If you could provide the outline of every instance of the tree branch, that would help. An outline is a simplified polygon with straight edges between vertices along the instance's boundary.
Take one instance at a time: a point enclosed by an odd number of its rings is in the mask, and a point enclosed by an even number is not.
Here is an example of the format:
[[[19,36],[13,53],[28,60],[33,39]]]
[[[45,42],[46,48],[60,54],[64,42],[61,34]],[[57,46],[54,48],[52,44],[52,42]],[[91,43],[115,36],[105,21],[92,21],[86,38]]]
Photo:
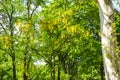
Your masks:
[[[31,1],[28,0],[27,2],[27,6],[28,14],[28,19],[30,15],[30,9]]]
[[[2,28],[5,32],[7,35],[7,32],[2,23],[0,23],[0,24]]]
[[[31,14],[31,19],[34,13],[38,7],[37,5],[33,10]]]

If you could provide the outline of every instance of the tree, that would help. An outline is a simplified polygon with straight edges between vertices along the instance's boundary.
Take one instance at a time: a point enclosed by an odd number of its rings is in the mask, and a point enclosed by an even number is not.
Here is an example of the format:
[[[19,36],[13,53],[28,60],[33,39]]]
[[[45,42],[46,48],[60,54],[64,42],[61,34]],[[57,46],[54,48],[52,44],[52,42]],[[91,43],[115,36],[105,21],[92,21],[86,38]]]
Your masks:
[[[5,37],[6,41],[5,39],[6,43],[5,41],[6,49],[8,52],[8,53],[12,60],[12,66],[13,76],[13,80],[16,80],[17,79],[16,74],[16,65],[15,60],[16,62],[16,56],[15,58],[16,55],[14,47],[14,37],[13,39],[14,35],[14,19],[15,9],[13,4],[9,1],[0,1],[0,5],[1,4],[3,9],[1,10],[4,12],[1,12],[5,14],[2,15],[2,19],[3,17],[4,19],[1,24],[2,28],[3,28],[5,33],[6,33]],[[7,28],[9,29],[9,32],[7,33],[6,27]],[[9,7],[4,4],[7,3],[9,4]],[[5,15],[5,19],[4,17]],[[5,23],[4,22],[5,20]],[[5,25],[5,28],[4,26]]]
[[[101,59],[101,49],[100,49],[98,33],[99,31],[97,30],[99,25],[99,20],[97,12],[95,14],[91,15],[89,14],[93,11],[95,11],[98,9],[97,8],[93,2],[94,1],[89,0],[88,2],[86,1],[71,1],[63,0],[65,1],[60,0],[56,0],[52,2],[45,8],[44,7],[43,14],[44,14],[42,19],[41,20],[41,28],[43,43],[42,47],[44,48],[43,53],[44,58],[47,64],[51,65],[50,66],[51,79],[55,80],[57,76],[58,79],[61,79],[62,74],[60,74],[63,70],[64,72],[64,74],[68,74],[69,76],[69,80],[76,79],[86,79],[84,80],[91,79],[100,79],[100,68],[97,67],[100,67]],[[87,7],[82,7],[82,6],[86,6]],[[91,7],[91,8],[88,7],[92,6]],[[103,70],[102,67],[101,70]],[[97,56],[97,60],[96,58]],[[84,70],[83,68],[84,66]]]
[[[21,73],[23,73],[23,79],[27,80],[29,77],[29,79],[33,77],[34,76],[30,74],[31,72],[31,66],[34,66],[31,56],[32,55],[35,53],[34,50],[36,47],[32,47],[36,44],[34,42],[35,38],[34,38],[36,34],[36,27],[39,28],[37,27],[39,26],[34,26],[38,24],[38,18],[35,17],[39,15],[38,14],[39,10],[36,8],[39,8],[41,4],[42,5],[43,5],[45,0],[44,1],[40,0],[39,1],[37,0],[17,0],[13,1],[9,0],[1,0],[0,3],[1,4],[0,7],[0,27],[1,34],[0,35],[0,52],[1,54],[0,58],[1,62],[2,62],[0,66],[1,68],[1,80],[3,79],[11,79],[15,80],[18,78],[19,80],[22,76]],[[21,70],[19,65],[23,66]],[[20,74],[16,74],[17,71]],[[10,74],[12,73],[13,71],[13,75]],[[11,73],[11,68],[12,70],[12,72]],[[11,60],[12,62],[12,63],[10,62]],[[13,78],[10,77],[14,76],[13,77]],[[31,6],[32,4],[32,8]],[[9,68],[10,70],[8,70]],[[25,16],[26,15],[28,16]],[[10,64],[7,64],[8,63]],[[12,65],[12,68],[11,67]],[[9,75],[9,78],[8,77]]]
[[[117,46],[116,42],[116,38],[114,20],[114,13],[112,5],[112,0],[98,0],[99,6],[100,15],[101,27],[101,35],[102,51],[104,63],[104,66],[106,78],[108,80],[120,80],[120,66],[119,59],[117,55],[116,48],[117,47],[116,44]]]

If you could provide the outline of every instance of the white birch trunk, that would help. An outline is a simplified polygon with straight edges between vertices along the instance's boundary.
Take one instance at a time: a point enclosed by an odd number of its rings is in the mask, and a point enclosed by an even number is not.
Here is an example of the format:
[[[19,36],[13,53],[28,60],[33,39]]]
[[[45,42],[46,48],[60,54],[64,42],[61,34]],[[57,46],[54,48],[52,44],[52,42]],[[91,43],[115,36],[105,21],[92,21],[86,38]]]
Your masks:
[[[116,37],[113,32],[112,22],[113,23],[114,23],[113,12],[114,14],[112,7],[112,1],[110,0],[98,0],[99,8],[100,16],[101,30],[101,34],[102,50],[104,64],[104,68],[105,72],[106,80],[120,80],[119,64],[116,56],[115,49],[116,45],[115,44],[115,40],[114,40]]]

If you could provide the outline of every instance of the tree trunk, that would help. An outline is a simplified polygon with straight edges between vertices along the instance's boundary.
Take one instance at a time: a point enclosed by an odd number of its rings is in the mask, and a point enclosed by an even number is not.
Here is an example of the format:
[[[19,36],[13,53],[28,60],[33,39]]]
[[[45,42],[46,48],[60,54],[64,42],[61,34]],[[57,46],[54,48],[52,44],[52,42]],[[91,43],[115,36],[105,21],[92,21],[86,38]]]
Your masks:
[[[51,56],[50,63],[51,76],[51,80],[55,80],[55,60],[54,56]]]
[[[58,80],[60,80],[60,76],[61,72],[60,73],[61,68],[59,64],[58,66]]]
[[[120,71],[118,62],[115,52],[115,47],[116,47],[115,43],[115,39],[116,39],[114,27],[112,25],[114,22],[113,14],[114,14],[112,7],[112,1],[110,0],[98,0],[99,6],[100,17],[101,25],[101,38],[102,46],[102,50],[104,65],[105,74],[106,80],[120,80],[120,74],[119,69]]]
[[[14,51],[13,40],[11,40],[11,44],[12,44],[10,48],[11,48],[11,52],[9,53],[13,56],[11,56],[12,60],[12,64],[13,72],[13,80],[17,80],[16,73],[16,65],[15,60],[16,62],[16,57],[14,56],[16,56]],[[13,34],[11,30],[11,37],[13,37]]]
[[[59,53],[58,58],[59,58],[58,63],[58,80],[60,80],[60,75],[61,77],[60,73],[61,75],[61,70],[60,72],[61,68],[61,57]]]
[[[23,76],[23,80],[29,80],[27,78],[29,77],[26,75],[27,71],[26,66],[27,62],[26,59],[27,55],[25,51],[24,58],[24,69]]]
[[[16,75],[16,68],[15,61],[15,57],[13,57],[12,60],[13,72],[13,80],[17,80]],[[16,55],[14,54],[13,54],[14,56]]]
[[[56,74],[55,69],[55,56],[53,54],[53,80],[55,80],[56,76],[55,78],[55,72]]]
[[[101,80],[104,80],[104,72],[103,61],[101,61],[100,68],[101,76]]]

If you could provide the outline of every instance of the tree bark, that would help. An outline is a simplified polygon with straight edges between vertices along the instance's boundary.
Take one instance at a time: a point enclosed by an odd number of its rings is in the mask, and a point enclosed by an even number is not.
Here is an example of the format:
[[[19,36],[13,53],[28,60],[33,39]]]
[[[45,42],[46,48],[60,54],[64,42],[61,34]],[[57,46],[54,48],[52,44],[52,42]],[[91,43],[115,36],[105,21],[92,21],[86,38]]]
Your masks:
[[[16,67],[15,62],[15,58],[12,59],[13,73],[13,80],[17,80],[16,77]]]
[[[114,22],[114,17],[113,19],[114,15],[114,12],[112,6],[112,1],[110,0],[98,0],[99,8],[100,15],[101,27],[101,36],[102,50],[104,65],[105,74],[106,80],[120,80],[119,63],[117,59],[115,50],[116,44],[115,39],[116,39],[114,27],[112,25]]]

